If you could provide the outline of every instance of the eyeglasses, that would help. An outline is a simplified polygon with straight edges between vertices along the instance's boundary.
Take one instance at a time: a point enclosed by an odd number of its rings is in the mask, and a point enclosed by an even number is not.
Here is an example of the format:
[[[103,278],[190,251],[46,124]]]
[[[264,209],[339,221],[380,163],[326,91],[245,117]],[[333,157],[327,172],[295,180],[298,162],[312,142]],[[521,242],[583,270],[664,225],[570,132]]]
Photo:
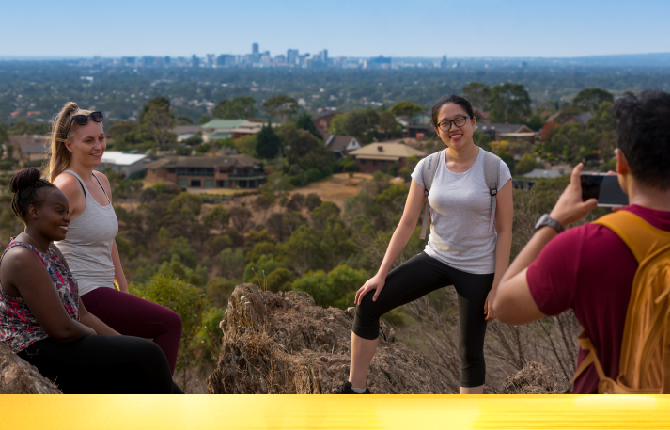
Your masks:
[[[86,125],[89,118],[96,122],[102,122],[103,116],[101,112],[98,111],[90,113],[89,115],[76,115],[71,118],[67,131],[65,135],[69,135],[69,132],[71,127],[72,121],[76,121],[80,125]]]
[[[442,131],[447,132],[451,129],[451,123],[452,123],[457,127],[461,127],[466,124],[466,119],[470,119],[475,117],[472,116],[461,116],[457,117],[453,120],[445,120],[438,124],[438,126]]]

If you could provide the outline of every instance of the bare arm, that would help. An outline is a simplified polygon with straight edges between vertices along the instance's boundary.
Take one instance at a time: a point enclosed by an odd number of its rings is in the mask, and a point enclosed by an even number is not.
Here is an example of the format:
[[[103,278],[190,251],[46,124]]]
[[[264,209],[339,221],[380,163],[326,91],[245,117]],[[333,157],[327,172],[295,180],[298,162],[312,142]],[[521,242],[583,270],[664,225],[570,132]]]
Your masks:
[[[496,198],[496,207],[495,220],[497,236],[497,240],[495,252],[495,262],[494,277],[492,289],[485,303],[484,311],[487,315],[486,319],[490,321],[496,317],[492,307],[493,298],[497,292],[500,282],[508,267],[512,240],[513,216],[513,191],[511,179],[498,191]]]
[[[536,260],[540,252],[557,234],[551,227],[544,227],[535,233],[511,265],[501,281],[499,289],[493,301],[493,310],[502,322],[515,325],[521,325],[535,320],[545,316],[539,310],[530,292],[526,274],[528,266]],[[581,218],[597,206],[597,200],[582,201],[582,192],[580,180],[580,173],[584,165],[580,164],[572,170],[570,183],[557,202],[550,216],[565,226]]]
[[[115,280],[119,290],[124,293],[129,293],[127,282],[121,265],[120,258],[118,252],[116,241],[113,241],[112,258],[115,270]]]
[[[373,300],[376,300],[382,289],[386,277],[391,268],[406,245],[414,231],[419,216],[425,202],[424,187],[412,180],[408,197],[403,214],[399,222],[398,226],[391,239],[378,272],[375,276],[366,282],[356,294],[355,303],[359,304],[364,296],[370,291],[374,289],[376,290]]]
[[[83,302],[79,297],[79,307],[80,319],[81,323],[88,327],[92,329],[99,335],[119,335],[119,333],[102,322],[99,318],[87,311]]]
[[[65,310],[48,272],[32,251],[18,248],[6,255],[1,268],[3,284],[6,281],[17,289],[39,324],[51,338],[60,342],[72,342],[86,336],[97,334],[94,330],[72,319]]]

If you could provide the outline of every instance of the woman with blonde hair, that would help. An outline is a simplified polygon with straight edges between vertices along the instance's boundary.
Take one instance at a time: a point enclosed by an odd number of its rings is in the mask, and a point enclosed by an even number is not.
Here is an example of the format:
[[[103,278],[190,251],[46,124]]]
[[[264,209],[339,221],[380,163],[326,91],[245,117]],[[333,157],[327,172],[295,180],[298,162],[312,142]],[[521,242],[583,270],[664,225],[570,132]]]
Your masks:
[[[118,231],[117,219],[112,203],[111,187],[106,175],[93,169],[101,164],[101,159],[106,147],[106,141],[102,126],[103,113],[79,109],[75,103],[66,103],[57,116],[51,138],[51,156],[49,166],[49,180],[65,194],[69,201],[71,223],[67,237],[55,244],[68,260],[72,273],[77,280],[82,300],[88,310],[106,324],[122,334],[152,339],[163,350],[173,375],[175,370],[181,334],[181,321],[178,314],[161,306],[130,294],[120,261],[115,238]],[[118,287],[118,292],[114,284],[115,280]]]

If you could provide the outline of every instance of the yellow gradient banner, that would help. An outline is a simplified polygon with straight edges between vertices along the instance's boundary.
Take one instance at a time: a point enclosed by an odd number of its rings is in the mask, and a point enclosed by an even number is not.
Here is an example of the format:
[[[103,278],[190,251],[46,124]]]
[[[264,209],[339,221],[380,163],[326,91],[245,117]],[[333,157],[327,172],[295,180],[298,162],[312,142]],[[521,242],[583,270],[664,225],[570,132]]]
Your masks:
[[[670,396],[586,395],[329,395],[195,395],[179,396],[157,395],[2,395],[0,399],[0,429],[5,430],[23,429],[78,430],[154,429],[158,430],[211,429],[498,429],[617,429],[638,428],[653,429],[670,428]]]

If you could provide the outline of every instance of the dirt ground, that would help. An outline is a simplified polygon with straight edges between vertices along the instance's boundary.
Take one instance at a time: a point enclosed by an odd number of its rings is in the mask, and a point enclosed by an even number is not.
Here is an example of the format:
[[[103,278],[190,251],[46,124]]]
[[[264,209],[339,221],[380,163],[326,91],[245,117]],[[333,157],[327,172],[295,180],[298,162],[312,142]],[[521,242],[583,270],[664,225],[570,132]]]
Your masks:
[[[337,173],[322,181],[291,190],[290,195],[301,193],[305,196],[311,193],[315,193],[319,195],[322,200],[328,200],[334,202],[344,213],[344,202],[348,199],[356,195],[361,191],[364,182],[372,179],[372,175],[363,173],[356,172],[351,180],[348,173]],[[253,203],[257,196],[255,195],[249,195],[234,198],[224,203],[225,206],[238,205],[243,204],[247,207],[252,208]],[[265,213],[261,213],[252,209],[252,222],[254,226],[260,223],[264,223],[268,216],[280,210],[277,204]],[[213,194],[232,194],[237,190],[189,188],[188,192],[205,192]],[[139,206],[139,202],[133,201],[124,201],[119,204],[128,210],[134,210]],[[202,207],[201,214],[207,214],[215,204],[205,203]]]

